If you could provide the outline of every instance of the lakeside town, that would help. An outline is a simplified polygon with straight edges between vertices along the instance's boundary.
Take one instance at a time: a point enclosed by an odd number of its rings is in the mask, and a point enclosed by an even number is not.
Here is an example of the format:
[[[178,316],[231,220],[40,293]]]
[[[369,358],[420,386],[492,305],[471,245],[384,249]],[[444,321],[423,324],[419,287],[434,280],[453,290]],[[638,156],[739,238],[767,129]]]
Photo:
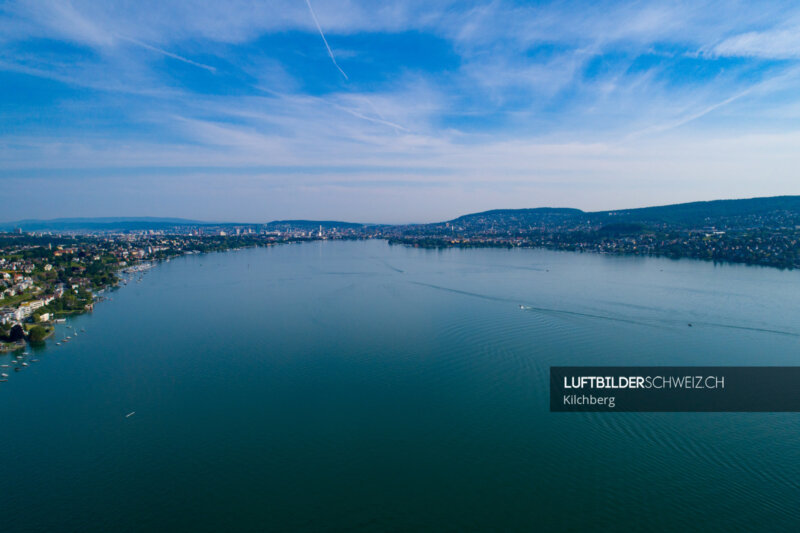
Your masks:
[[[148,230],[102,235],[37,232],[27,233],[20,230],[10,233],[0,233],[0,352],[23,350],[27,342],[35,344],[43,342],[54,333],[56,323],[71,315],[92,311],[95,304],[107,290],[127,282],[124,274],[134,274],[158,262],[182,255],[213,252],[249,247],[322,239],[352,238],[355,234],[350,230],[318,226],[315,231],[307,228],[256,230],[251,227],[216,229],[205,228],[183,231]]]
[[[391,243],[433,248],[450,247],[523,247],[622,255],[654,256],[698,259],[726,263],[738,263],[789,269],[800,268],[800,196],[783,196],[779,197],[711,201],[612,211],[590,212],[567,208],[547,208],[496,210],[466,215],[447,222],[394,227],[385,233]]]
[[[621,255],[658,256],[674,258],[685,258],[793,269],[800,268],[800,225],[771,226],[766,224],[743,227],[730,226],[723,224],[707,225],[696,228],[686,228],[666,224],[650,228],[639,224],[603,224],[581,223],[558,225],[539,224],[526,226],[493,224],[478,228],[460,224],[447,224],[412,227],[391,234],[388,242],[428,248],[467,247],[521,247]]]

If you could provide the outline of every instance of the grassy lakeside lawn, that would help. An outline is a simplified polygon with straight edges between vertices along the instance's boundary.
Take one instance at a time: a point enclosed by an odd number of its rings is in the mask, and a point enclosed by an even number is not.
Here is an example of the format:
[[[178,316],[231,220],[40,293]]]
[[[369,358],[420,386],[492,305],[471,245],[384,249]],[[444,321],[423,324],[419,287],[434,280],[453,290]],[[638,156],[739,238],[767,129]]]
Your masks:
[[[48,338],[55,333],[55,328],[52,324],[46,323],[25,323],[24,328],[26,335],[30,335],[34,328],[42,328],[45,332],[45,336],[41,340]]]

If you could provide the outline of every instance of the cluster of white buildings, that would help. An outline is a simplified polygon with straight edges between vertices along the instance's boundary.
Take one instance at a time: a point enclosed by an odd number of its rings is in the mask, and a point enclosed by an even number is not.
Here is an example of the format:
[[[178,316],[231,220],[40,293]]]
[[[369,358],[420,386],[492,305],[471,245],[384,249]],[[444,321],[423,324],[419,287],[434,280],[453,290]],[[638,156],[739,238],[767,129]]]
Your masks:
[[[9,307],[0,309],[0,323],[6,323],[21,322],[34,314],[39,309],[47,305],[55,299],[55,295],[49,295],[39,299],[22,303],[16,308]],[[43,313],[40,318],[41,321],[46,321],[50,319],[49,313]]]
[[[34,264],[28,261],[8,261],[4,258],[0,258],[0,269],[18,272],[23,272],[29,274],[35,269]]]
[[[6,297],[12,297],[25,291],[33,287],[33,281],[31,277],[16,273],[2,272],[0,275],[0,300]]]

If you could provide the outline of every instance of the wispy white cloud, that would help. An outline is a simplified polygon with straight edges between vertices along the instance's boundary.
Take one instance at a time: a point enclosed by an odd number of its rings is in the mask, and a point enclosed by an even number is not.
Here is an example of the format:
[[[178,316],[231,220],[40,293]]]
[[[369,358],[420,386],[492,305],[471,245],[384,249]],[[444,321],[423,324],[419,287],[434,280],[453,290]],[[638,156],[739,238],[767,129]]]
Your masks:
[[[102,24],[98,24],[86,16],[69,1],[62,1],[52,0],[39,3],[27,4],[34,18],[40,21],[43,25],[51,30],[56,34],[69,39],[94,45],[105,46],[112,44],[114,40],[112,33]]]
[[[746,57],[754,57],[770,59],[800,59],[800,26],[793,28],[746,32],[726,39],[713,47],[712,54],[719,56]]]
[[[692,111],[682,116],[677,117],[665,123],[652,126],[632,133],[626,136],[624,140],[627,141],[650,134],[661,133],[684,125],[701,118],[716,110],[734,102],[752,92],[754,87],[750,87],[729,97],[722,100]]]

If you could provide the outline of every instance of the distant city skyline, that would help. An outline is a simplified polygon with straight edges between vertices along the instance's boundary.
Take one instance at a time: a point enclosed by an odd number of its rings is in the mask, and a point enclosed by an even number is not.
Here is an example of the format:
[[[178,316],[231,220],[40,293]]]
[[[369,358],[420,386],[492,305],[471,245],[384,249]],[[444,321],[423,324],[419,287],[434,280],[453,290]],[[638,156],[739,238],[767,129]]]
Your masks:
[[[636,2],[451,2],[423,1],[374,2],[307,0],[258,2],[239,0],[210,5],[186,2],[74,2],[6,2],[0,9],[0,181],[4,195],[0,221],[70,217],[151,216],[216,221],[264,222],[279,219],[318,219],[378,223],[432,222],[495,208],[568,207],[597,211],[716,199],[800,194],[800,6],[792,2]]]

